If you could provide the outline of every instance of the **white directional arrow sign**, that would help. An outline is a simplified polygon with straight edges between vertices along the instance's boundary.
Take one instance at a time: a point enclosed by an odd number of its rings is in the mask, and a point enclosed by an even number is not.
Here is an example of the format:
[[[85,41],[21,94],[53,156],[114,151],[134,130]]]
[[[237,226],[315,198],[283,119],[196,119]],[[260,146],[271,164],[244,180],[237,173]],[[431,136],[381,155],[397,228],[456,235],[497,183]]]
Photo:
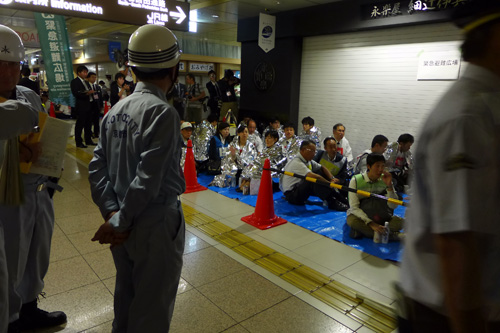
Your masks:
[[[181,24],[187,16],[180,6],[176,6],[178,12],[172,12],[171,10],[170,15],[172,17],[177,17],[177,21],[176,22],[177,24]]]

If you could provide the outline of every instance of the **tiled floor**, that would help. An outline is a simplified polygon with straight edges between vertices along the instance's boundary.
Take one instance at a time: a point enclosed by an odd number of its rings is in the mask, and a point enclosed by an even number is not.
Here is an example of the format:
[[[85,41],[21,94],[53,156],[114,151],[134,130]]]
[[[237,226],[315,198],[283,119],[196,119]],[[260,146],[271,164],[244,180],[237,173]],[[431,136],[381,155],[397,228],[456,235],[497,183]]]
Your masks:
[[[191,226],[187,226],[186,247],[182,277],[178,292],[171,332],[354,332],[371,332],[368,328],[240,255]],[[46,298],[42,299],[40,307],[49,310],[64,310],[68,316],[68,324],[60,330],[64,332],[110,332],[113,315],[113,298],[115,269],[108,246],[89,241],[102,221],[98,210],[91,200],[87,179],[88,171],[86,165],[67,153],[62,181],[64,191],[54,197],[56,222],[52,246],[51,263],[45,282]],[[253,212],[254,208],[210,191],[182,195],[184,203],[265,245],[311,268],[348,286],[373,300],[389,305],[393,303],[391,284],[397,277],[399,269],[396,265],[361,252],[290,223],[269,230],[261,231],[241,221],[240,218]]]

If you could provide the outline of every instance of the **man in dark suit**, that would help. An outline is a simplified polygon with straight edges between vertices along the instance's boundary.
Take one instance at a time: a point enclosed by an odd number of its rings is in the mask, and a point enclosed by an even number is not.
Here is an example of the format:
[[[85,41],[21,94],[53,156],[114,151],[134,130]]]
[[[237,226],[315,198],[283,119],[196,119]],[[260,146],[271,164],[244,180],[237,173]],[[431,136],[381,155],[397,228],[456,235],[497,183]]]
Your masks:
[[[184,120],[184,113],[185,103],[184,99],[186,91],[186,86],[183,84],[178,82],[178,79],[177,79],[172,90],[173,104],[174,107],[177,111],[181,120]]]
[[[71,81],[70,85],[72,94],[73,94],[76,100],[75,108],[75,112],[77,116],[77,120],[75,126],[75,138],[76,146],[80,148],[88,148],[83,142],[81,135],[83,128],[85,137],[85,143],[88,145],[97,145],[92,141],[91,124],[91,103],[93,99],[94,90],[92,90],[89,84],[85,79],[88,74],[88,70],[86,66],[81,65],[77,67],[77,77]]]
[[[99,121],[101,113],[101,110],[103,106],[103,99],[102,90],[100,86],[96,82],[97,77],[95,72],[89,72],[87,78],[88,82],[91,86],[91,90],[95,91],[93,95],[92,94],[93,100],[91,103],[91,124],[93,127],[93,137],[98,139],[99,135]]]
[[[38,82],[32,81],[29,77],[31,74],[31,70],[27,67],[23,67],[21,73],[22,77],[19,82],[18,85],[20,85],[28,88],[34,91],[39,95],[40,95],[40,90]]]
[[[222,93],[216,79],[216,72],[212,70],[207,73],[209,74],[208,75],[210,80],[211,81],[206,83],[206,87],[210,95],[210,97],[207,103],[210,109],[210,112],[216,114],[218,119],[219,118],[220,112],[221,98],[222,100]]]

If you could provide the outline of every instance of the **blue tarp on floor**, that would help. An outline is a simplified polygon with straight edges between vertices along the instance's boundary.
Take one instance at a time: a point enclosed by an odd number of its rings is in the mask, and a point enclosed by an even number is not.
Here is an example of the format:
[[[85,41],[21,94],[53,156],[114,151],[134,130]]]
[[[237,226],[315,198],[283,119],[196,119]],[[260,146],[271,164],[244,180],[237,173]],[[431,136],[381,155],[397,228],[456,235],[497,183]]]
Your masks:
[[[292,223],[327,237],[343,243],[364,252],[386,260],[400,261],[402,250],[399,242],[391,242],[388,244],[376,244],[370,239],[365,238],[360,240],[354,240],[349,237],[349,228],[346,224],[346,213],[334,211],[324,207],[321,200],[316,197],[310,197],[305,206],[290,205],[284,198],[282,192],[277,192],[273,194],[274,202],[274,207],[276,215]],[[255,207],[258,196],[244,195],[235,191],[235,188],[221,188],[213,186],[208,186],[214,177],[199,173],[198,180],[200,184],[207,187],[211,190],[232,199],[237,199],[242,202]],[[399,206],[395,211],[395,215],[404,217],[406,207]]]

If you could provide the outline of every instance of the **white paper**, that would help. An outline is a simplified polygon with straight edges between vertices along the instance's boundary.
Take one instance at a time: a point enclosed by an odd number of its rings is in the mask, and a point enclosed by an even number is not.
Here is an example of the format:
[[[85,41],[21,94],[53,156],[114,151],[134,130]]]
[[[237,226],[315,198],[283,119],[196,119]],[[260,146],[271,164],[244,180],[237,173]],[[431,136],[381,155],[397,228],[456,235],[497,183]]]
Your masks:
[[[417,78],[417,80],[457,80],[459,77],[461,62],[461,55],[459,51],[453,50],[455,51],[441,52],[426,52],[420,57]]]
[[[61,175],[66,148],[68,138],[72,127],[71,123],[56,118],[48,117],[47,118],[40,141],[42,152],[37,162],[32,164],[30,169],[30,173],[33,173],[45,175],[59,178]]]

